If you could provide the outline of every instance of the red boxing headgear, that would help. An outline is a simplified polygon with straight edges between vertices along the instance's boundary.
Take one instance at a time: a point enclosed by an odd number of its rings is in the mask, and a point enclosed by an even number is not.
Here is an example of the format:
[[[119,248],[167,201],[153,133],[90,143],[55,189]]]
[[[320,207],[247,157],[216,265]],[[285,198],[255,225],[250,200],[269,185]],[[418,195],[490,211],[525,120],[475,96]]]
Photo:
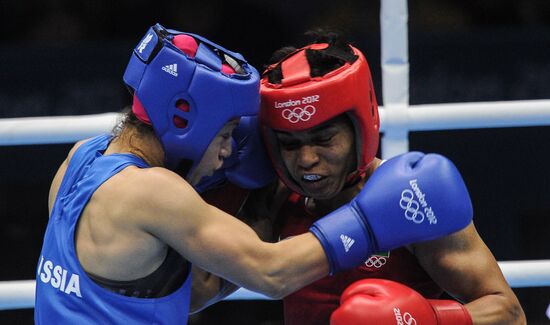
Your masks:
[[[374,159],[378,149],[380,124],[379,120],[378,107],[375,96],[369,66],[363,54],[357,49],[350,45],[356,59],[347,62],[342,66],[319,77],[310,77],[310,67],[306,55],[306,50],[320,50],[331,56],[329,44],[311,44],[288,55],[284,59],[268,68],[261,81],[261,101],[260,118],[267,148],[278,174],[287,186],[298,193],[302,193],[301,189],[291,178],[282,161],[276,139],[272,131],[282,131],[291,132],[302,131],[322,124],[346,112],[353,122],[355,130],[358,160],[357,170],[352,175],[363,173]],[[270,83],[267,77],[267,73],[280,65],[282,76],[281,83],[277,84]]]

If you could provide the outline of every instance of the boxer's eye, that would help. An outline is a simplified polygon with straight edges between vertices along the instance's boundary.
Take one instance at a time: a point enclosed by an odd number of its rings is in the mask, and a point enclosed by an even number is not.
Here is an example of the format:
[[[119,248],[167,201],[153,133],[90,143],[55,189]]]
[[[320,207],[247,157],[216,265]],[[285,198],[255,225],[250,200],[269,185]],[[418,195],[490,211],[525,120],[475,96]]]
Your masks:
[[[284,139],[286,140],[280,140],[280,145],[283,150],[289,151],[298,149],[301,145],[300,141],[293,140],[289,139]]]
[[[334,136],[330,135],[328,136],[319,137],[315,139],[315,143],[319,145],[326,145],[330,143]]]

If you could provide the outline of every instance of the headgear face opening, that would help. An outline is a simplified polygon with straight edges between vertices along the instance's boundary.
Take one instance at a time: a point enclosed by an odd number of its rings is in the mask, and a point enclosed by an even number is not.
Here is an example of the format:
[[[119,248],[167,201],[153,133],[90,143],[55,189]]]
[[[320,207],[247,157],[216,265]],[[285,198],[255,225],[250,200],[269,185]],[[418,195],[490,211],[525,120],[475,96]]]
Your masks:
[[[261,98],[260,119],[267,150],[281,179],[289,188],[298,193],[305,195],[298,183],[292,179],[282,159],[279,146],[274,131],[297,132],[312,128],[328,121],[342,114],[347,114],[353,122],[357,147],[357,169],[348,176],[349,181],[363,173],[374,159],[378,149],[380,124],[379,120],[378,107],[375,96],[369,67],[364,55],[357,49],[350,45],[356,59],[347,61],[344,65],[320,77],[311,77],[310,66],[306,56],[306,50],[317,50],[324,51],[328,55],[332,54],[329,44],[310,44],[293,52],[277,63],[269,67],[262,77],[260,90]],[[282,75],[281,83],[269,83],[267,72],[280,66]]]
[[[151,124],[164,149],[166,168],[175,169],[182,160],[190,160],[192,164],[188,173],[197,166],[211,141],[227,122],[235,118],[257,114],[259,106],[259,73],[238,53],[232,52],[198,35],[167,29],[158,24],[151,27],[135,48],[123,78],[127,86],[133,91],[134,99],[133,109],[139,119],[146,123]],[[190,37],[179,37],[184,34]]]

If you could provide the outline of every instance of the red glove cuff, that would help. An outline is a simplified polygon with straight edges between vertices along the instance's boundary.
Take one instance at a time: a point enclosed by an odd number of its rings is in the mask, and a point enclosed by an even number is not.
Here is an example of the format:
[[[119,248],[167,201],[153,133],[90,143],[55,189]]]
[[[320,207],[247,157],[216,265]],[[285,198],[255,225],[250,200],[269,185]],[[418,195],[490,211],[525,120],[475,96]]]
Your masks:
[[[433,309],[436,316],[438,325],[473,325],[472,319],[469,313],[465,307],[461,304],[455,301],[449,300],[435,300],[429,299],[428,301],[431,305]]]

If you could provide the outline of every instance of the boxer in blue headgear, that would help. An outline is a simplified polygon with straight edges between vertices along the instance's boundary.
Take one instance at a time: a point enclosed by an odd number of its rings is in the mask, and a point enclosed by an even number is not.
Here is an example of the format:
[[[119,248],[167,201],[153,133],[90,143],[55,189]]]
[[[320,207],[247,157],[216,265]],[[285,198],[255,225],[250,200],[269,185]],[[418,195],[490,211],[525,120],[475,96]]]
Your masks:
[[[139,119],[152,125],[164,149],[167,168],[174,169],[184,160],[191,163],[189,172],[196,167],[209,144],[220,129],[230,120],[243,116],[256,115],[259,107],[259,74],[240,54],[228,50],[200,36],[166,29],[158,24],[150,29],[136,47],[124,75],[124,81],[134,93],[133,111]]]

